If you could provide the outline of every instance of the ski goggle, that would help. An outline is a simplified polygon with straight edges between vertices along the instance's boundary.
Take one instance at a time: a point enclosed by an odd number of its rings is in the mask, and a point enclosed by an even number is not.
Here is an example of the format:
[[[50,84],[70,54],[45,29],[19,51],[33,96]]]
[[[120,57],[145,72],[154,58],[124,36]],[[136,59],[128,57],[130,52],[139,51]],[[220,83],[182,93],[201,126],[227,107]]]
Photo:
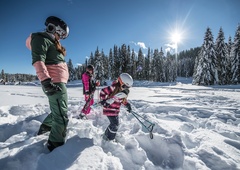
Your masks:
[[[131,88],[130,87],[124,84],[121,86],[124,90],[125,89]]]
[[[64,39],[68,37],[69,31],[69,29],[70,28],[66,27],[66,31],[61,28],[60,26],[56,26],[55,29],[56,29],[56,33],[59,35],[60,39]]]
[[[121,88],[126,89],[130,88],[130,87],[123,83],[120,77],[119,76],[118,80],[121,86]]]

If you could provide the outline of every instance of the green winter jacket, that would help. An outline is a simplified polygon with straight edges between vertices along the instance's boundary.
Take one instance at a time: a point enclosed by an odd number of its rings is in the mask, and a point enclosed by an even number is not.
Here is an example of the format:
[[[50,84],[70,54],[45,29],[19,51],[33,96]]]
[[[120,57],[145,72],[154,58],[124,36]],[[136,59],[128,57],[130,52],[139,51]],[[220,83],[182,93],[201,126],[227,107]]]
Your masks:
[[[67,83],[69,76],[68,67],[65,61],[65,58],[63,54],[57,50],[55,43],[53,39],[48,33],[44,32],[39,32],[37,33],[33,33],[31,36],[31,43],[32,59],[32,63],[36,70],[37,75],[40,81],[42,81],[46,79],[51,78],[53,83],[59,83],[64,82],[62,83]]]
[[[57,64],[62,63],[60,62],[65,62],[64,56],[56,49],[55,43],[53,39],[45,32],[40,32],[36,33],[32,33],[31,39],[32,57],[32,64],[33,64],[38,61],[43,61],[46,65]]]

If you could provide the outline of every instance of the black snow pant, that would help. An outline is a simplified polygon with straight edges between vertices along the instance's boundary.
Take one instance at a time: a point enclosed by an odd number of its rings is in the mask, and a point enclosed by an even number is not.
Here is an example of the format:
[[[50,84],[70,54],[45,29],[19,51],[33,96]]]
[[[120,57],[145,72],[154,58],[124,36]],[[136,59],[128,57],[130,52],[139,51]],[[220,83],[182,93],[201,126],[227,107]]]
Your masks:
[[[109,139],[107,140],[111,140],[115,139],[116,134],[118,130],[119,122],[119,117],[117,116],[107,116],[110,122],[110,123],[106,130],[105,131],[105,136]]]

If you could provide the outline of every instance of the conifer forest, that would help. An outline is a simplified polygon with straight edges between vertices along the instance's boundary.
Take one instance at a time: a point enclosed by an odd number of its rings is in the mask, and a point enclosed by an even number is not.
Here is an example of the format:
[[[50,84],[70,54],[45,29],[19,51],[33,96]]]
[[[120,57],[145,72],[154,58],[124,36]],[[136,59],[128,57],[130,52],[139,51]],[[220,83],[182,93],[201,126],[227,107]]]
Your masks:
[[[165,54],[162,48],[158,49],[151,49],[149,46],[147,54],[143,54],[142,49],[135,51],[129,45],[123,44],[120,46],[114,45],[107,54],[102,50],[96,49],[94,53],[90,52],[90,57],[84,61],[86,62],[74,68],[71,58],[67,61],[69,72],[69,81],[80,80],[82,74],[85,70],[88,64],[92,64],[95,69],[95,78],[99,80],[103,85],[106,80],[112,80],[118,77],[123,72],[127,72],[132,76],[134,80],[164,82],[175,82],[177,77],[192,77],[193,79],[192,84],[197,85],[215,85],[240,84],[240,24],[238,24],[235,34],[233,38],[230,36],[226,40],[224,33],[223,28],[220,28],[215,40],[210,28],[208,27],[203,38],[203,42],[201,46],[182,51],[177,54],[172,54],[168,52]],[[37,79],[37,77],[33,75],[19,74],[6,74],[2,69],[0,77],[1,82],[28,81],[32,81]]]

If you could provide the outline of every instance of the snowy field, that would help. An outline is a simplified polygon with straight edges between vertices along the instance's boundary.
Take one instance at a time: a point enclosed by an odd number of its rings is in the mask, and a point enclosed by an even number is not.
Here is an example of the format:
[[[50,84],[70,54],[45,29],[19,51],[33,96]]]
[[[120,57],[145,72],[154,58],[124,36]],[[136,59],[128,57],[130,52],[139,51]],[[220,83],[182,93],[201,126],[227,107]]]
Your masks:
[[[73,83],[68,84],[69,104],[69,117],[68,134],[66,144],[57,148],[50,153],[44,145],[48,138],[48,134],[35,136],[42,121],[49,112],[48,102],[40,87],[32,84],[20,85],[0,85],[0,170],[7,170],[117,170],[160,170],[165,169],[188,170],[236,170],[240,168],[240,85],[203,87],[191,85],[191,80],[187,79],[179,79],[177,83],[168,83],[134,82],[134,87],[130,90],[129,100],[134,111],[146,119],[155,124],[153,131],[153,139],[151,139],[149,133],[131,113],[128,113],[123,106],[120,113],[120,125],[117,137],[118,142],[106,142],[102,141],[101,136],[108,125],[108,119],[102,114],[101,107],[94,109],[88,117],[88,120],[79,120],[72,118],[84,104],[81,84]],[[97,93],[95,95],[95,102],[99,99]]]

